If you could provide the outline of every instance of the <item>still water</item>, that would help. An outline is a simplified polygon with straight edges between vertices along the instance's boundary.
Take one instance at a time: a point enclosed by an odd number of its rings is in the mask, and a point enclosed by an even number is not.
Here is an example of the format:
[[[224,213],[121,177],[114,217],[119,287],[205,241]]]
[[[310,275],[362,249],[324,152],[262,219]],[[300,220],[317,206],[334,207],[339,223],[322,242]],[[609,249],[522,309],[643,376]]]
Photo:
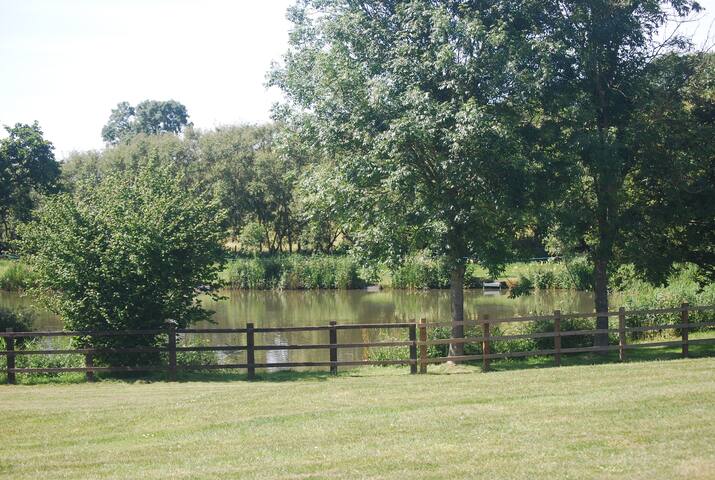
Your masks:
[[[450,321],[449,290],[410,291],[402,290],[389,290],[370,292],[363,290],[341,291],[244,291],[232,290],[221,293],[225,298],[217,302],[206,301],[205,306],[215,312],[213,325],[207,323],[201,326],[239,328],[252,321],[257,327],[324,325],[333,320],[339,323],[386,323],[418,320],[424,318],[431,322]],[[593,311],[593,298],[591,293],[565,290],[537,291],[531,295],[515,299],[509,298],[506,291],[495,291],[465,290],[465,317],[486,316],[497,318],[551,312],[556,309],[566,312],[580,312]],[[37,307],[31,298],[24,297],[16,293],[0,292],[0,306],[32,308],[37,314],[36,329],[61,329],[61,322],[51,314]],[[267,333],[256,335],[256,345],[279,345],[293,343],[328,343],[327,331],[309,332]],[[258,362],[328,361],[328,350],[276,350],[256,353]],[[244,343],[243,335],[193,335],[183,341],[216,345]],[[357,343],[377,340],[380,331],[359,330],[339,330],[338,343]],[[359,360],[368,358],[367,349],[339,350],[339,360]],[[221,356],[221,362],[245,361],[245,352]],[[406,332],[394,331],[395,337],[404,337]]]

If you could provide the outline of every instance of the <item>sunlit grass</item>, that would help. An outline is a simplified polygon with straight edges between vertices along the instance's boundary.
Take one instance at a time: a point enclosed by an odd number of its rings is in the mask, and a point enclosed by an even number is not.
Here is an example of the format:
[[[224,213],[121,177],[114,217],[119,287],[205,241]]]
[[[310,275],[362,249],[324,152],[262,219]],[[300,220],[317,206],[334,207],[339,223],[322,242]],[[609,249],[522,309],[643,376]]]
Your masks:
[[[711,478],[715,468],[715,359],[697,359],[499,372],[478,374],[475,367],[434,367],[428,375],[409,375],[407,369],[365,368],[332,378],[325,374],[278,375],[256,382],[103,382],[92,384],[0,387],[0,410],[3,414],[0,450],[0,476],[17,479],[54,478],[502,478]]]

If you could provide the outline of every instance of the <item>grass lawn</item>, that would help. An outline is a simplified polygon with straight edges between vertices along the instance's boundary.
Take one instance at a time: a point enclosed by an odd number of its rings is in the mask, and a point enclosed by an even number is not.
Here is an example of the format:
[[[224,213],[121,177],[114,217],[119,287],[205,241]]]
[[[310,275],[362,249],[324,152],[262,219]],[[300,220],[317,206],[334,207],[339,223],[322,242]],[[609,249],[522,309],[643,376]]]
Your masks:
[[[277,376],[258,382],[221,381],[161,383],[105,381],[95,384],[67,384],[0,386],[0,477],[18,479],[54,478],[404,478],[641,478],[646,479],[715,478],[715,358],[476,373],[474,367],[431,367],[432,374],[410,376],[405,369],[377,368],[356,370],[331,378],[323,374]]]

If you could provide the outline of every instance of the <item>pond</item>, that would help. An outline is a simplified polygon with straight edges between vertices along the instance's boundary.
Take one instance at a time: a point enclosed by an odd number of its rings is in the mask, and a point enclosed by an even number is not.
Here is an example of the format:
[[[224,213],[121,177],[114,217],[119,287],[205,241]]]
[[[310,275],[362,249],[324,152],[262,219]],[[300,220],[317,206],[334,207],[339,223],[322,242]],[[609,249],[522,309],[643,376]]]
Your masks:
[[[386,323],[418,320],[425,317],[429,322],[444,322],[450,320],[449,290],[408,291],[404,290],[385,290],[373,293],[363,290],[337,291],[329,290],[307,291],[256,291],[228,290],[221,293],[225,298],[217,302],[205,301],[206,307],[215,311],[213,325],[207,323],[201,326],[212,327],[239,328],[252,321],[257,327],[324,325],[333,320],[339,323]],[[565,312],[580,312],[593,311],[593,293],[564,290],[536,291],[531,295],[514,299],[509,298],[506,291],[466,290],[465,295],[465,316],[472,318],[476,315],[497,318],[551,312],[557,308]],[[36,329],[61,329],[61,322],[53,315],[34,306],[33,300],[15,293],[0,292],[0,306],[16,308],[33,308],[37,314]],[[328,350],[277,350],[257,353],[257,362],[275,362],[328,361]],[[266,333],[256,335],[256,344],[324,343],[328,341],[326,330],[314,332]],[[340,330],[338,343],[358,343],[376,340],[380,332],[372,330]],[[194,335],[187,341],[218,345],[246,342],[241,335]],[[366,349],[341,350],[339,352],[339,360],[359,360],[368,358]],[[221,362],[245,360],[245,353],[221,355]],[[406,332],[393,332],[404,336]]]

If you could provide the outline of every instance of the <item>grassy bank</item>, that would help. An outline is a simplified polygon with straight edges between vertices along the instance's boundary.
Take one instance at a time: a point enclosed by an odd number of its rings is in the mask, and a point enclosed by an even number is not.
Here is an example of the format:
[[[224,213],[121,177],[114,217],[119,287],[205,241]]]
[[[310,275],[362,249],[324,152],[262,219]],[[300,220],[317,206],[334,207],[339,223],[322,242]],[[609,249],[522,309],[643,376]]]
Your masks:
[[[367,283],[356,261],[350,257],[334,255],[317,255],[307,256],[294,254],[290,255],[237,258],[228,262],[222,274],[222,280],[228,288],[260,289],[348,289],[363,288]]]
[[[180,383],[113,383],[0,387],[0,411],[4,412],[0,458],[0,476],[17,479],[52,478],[434,478],[710,478],[715,470],[715,358],[665,362],[473,374],[409,376],[404,369],[367,369],[333,378],[322,376],[289,377],[296,381]]]
[[[450,288],[450,271],[441,260],[422,255],[410,256],[399,266],[391,270],[386,267],[365,269],[352,257],[341,255],[319,255],[309,256],[292,254],[279,256],[262,256],[251,258],[237,258],[228,262],[222,277],[227,286],[234,288],[257,289],[271,289],[275,288],[292,289],[334,288],[341,289],[358,288],[377,283],[384,287],[403,289],[437,289]],[[495,278],[510,284],[522,283],[530,288],[543,289],[559,288],[583,290],[591,289],[591,270],[585,259],[580,258],[567,262],[518,262],[507,265],[503,273]],[[465,288],[481,288],[483,281],[495,279],[486,269],[470,262],[465,271]]]

